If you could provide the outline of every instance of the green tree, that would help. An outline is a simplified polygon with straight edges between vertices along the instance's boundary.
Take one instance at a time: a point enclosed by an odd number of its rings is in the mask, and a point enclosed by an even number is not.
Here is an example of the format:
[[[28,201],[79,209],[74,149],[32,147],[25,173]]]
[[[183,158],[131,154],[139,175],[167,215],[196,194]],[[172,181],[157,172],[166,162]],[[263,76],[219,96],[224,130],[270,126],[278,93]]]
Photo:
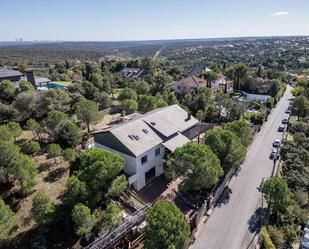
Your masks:
[[[122,111],[126,114],[124,115],[128,115],[136,112],[138,108],[138,105],[136,101],[132,99],[126,99],[122,101]]]
[[[22,91],[34,90],[34,89],[33,85],[29,82],[25,80],[21,80],[19,84],[19,88],[21,92]]]
[[[200,121],[202,122],[205,118],[205,115],[203,111],[202,110],[198,110],[196,114],[196,118]]]
[[[99,227],[103,227],[111,229],[115,229],[116,228],[121,224],[123,220],[123,216],[121,210],[115,203],[111,202],[112,203],[109,203],[104,211],[103,210],[99,218],[98,225]]]
[[[4,80],[0,82],[0,98],[7,100],[12,100],[14,98],[17,91],[15,84],[8,80]]]
[[[12,133],[7,125],[1,125],[0,128],[0,140],[5,141],[12,141],[14,140],[13,135]]]
[[[108,190],[107,195],[107,196],[114,197],[119,197],[128,187],[128,182],[125,176],[126,175],[121,175],[117,177],[116,177],[111,184],[111,185]]]
[[[42,129],[41,125],[33,119],[31,118],[29,119],[28,119],[26,124],[26,128],[32,131],[34,137],[38,137],[36,138],[40,139],[40,133]]]
[[[212,71],[209,71],[202,73],[201,77],[205,78],[207,81],[207,87],[211,87],[211,84],[218,78],[218,74],[216,72]]]
[[[75,150],[71,148],[67,148],[63,150],[62,155],[65,160],[69,162],[74,162],[76,157]]]
[[[241,120],[236,120],[225,124],[224,127],[224,129],[228,130],[236,134],[236,135],[241,141],[244,146],[248,146],[251,142],[253,138],[253,130],[245,121]]]
[[[137,100],[138,98],[137,93],[132,89],[128,87],[127,87],[125,88],[121,91],[121,92],[118,97],[118,100],[122,101],[126,99],[130,99]]]
[[[64,113],[60,111],[54,110],[53,110],[49,112],[47,118],[46,118],[44,123],[47,128],[56,133],[57,132],[57,128],[60,123],[68,119],[68,116]]]
[[[224,172],[220,166],[220,162],[218,158],[211,150],[208,146],[201,144],[189,143],[178,149],[176,149],[175,154],[168,157],[167,164],[167,169],[166,174],[171,175],[175,174],[184,176],[184,180],[182,184],[182,188],[184,191],[199,190],[205,188],[209,188],[217,183]]]
[[[32,207],[31,212],[31,216],[37,223],[41,225],[45,225],[49,224],[53,221],[55,212],[55,205],[51,203],[49,198],[46,194],[39,192],[38,192],[33,199]]]
[[[141,95],[138,104],[138,110],[143,113],[145,113],[155,109],[157,106],[157,101],[156,97],[148,95]]]
[[[215,98],[215,102],[217,107],[218,113],[218,119],[221,119],[223,110],[227,111],[226,116],[227,119],[227,114],[233,105],[233,101],[228,94],[225,94],[221,92],[220,92],[216,94]]]
[[[297,230],[291,225],[287,224],[283,226],[283,231],[285,240],[288,245],[292,245],[292,244],[295,240],[297,237]]]
[[[49,144],[47,147],[47,153],[49,158],[54,158],[56,164],[57,161],[56,158],[62,155],[62,150],[59,144],[56,144],[52,143],[54,144]]]
[[[96,216],[92,215],[90,209],[86,206],[80,203],[79,203],[75,205],[73,210],[72,213],[72,219],[75,225],[75,232],[78,236],[82,236],[90,233],[92,230],[96,222],[95,217]]]
[[[96,148],[92,148],[82,152],[80,158],[80,168],[78,176],[80,180],[86,183],[91,195],[89,200],[91,204],[94,204],[102,199],[105,193],[107,192],[113,181],[123,169],[124,165],[124,159],[119,154],[112,152]]]
[[[17,140],[15,139],[22,135],[22,130],[19,124],[20,123],[13,122],[9,122],[7,125],[7,126],[9,129],[14,138],[15,142]]]
[[[228,171],[232,167],[238,167],[244,162],[246,154],[246,148],[242,144],[240,140],[236,135],[236,134],[230,131],[222,129],[214,129],[207,132],[205,136],[205,144],[211,148],[215,155],[217,155],[220,160],[222,166],[225,171]]]
[[[147,212],[146,217],[147,224],[145,234],[146,239],[145,244],[145,248],[150,249],[166,248],[173,249],[182,249],[186,243],[189,239],[190,232],[190,228],[185,219],[183,213],[173,204],[162,200],[158,200]]]
[[[147,94],[149,92],[150,88],[149,84],[146,81],[142,80],[137,80],[133,82],[133,87],[137,94],[140,95]]]
[[[0,197],[0,244],[1,242],[1,241],[7,239],[16,224],[16,220],[15,213],[11,210],[9,206],[5,204],[5,203]]]
[[[22,151],[26,154],[31,155],[35,154],[39,152],[41,148],[40,149],[40,144],[37,142],[33,140],[30,140],[26,142],[22,145]]]
[[[70,109],[72,100],[68,92],[64,90],[60,89],[50,89],[48,90],[43,92],[41,96],[40,107],[40,112],[43,114],[48,113],[53,110],[55,110],[63,112],[68,112]]]
[[[20,93],[17,95],[12,105],[18,111],[19,117],[19,118],[23,120],[28,118],[34,115],[37,110],[37,94],[36,92],[32,90],[28,90]]]
[[[292,110],[294,115],[295,114],[298,118],[299,121],[300,117],[304,117],[303,118],[307,116],[309,112],[309,103],[308,99],[303,96],[297,96],[294,101]]]
[[[90,131],[90,124],[100,119],[99,107],[97,103],[93,101],[85,99],[83,99],[77,103],[76,112],[78,119],[79,119],[87,125],[87,130],[89,134]]]
[[[19,147],[14,144],[10,142],[4,141],[0,141],[0,171],[3,176],[8,180],[12,181],[17,180],[20,182],[21,187],[21,191],[23,194],[28,193],[35,184],[34,180],[37,174],[37,170],[35,164],[31,158],[21,153]]]
[[[81,181],[75,176],[74,175],[69,177],[64,193],[62,197],[63,201],[70,206],[74,206],[74,205],[79,202],[84,204],[88,197],[89,192],[88,194],[86,183]]]
[[[268,204],[272,211],[276,212],[277,213],[283,212],[289,205],[291,203],[292,193],[288,186],[287,182],[283,179],[279,177],[272,177],[264,183],[263,188],[263,192],[264,194]]]

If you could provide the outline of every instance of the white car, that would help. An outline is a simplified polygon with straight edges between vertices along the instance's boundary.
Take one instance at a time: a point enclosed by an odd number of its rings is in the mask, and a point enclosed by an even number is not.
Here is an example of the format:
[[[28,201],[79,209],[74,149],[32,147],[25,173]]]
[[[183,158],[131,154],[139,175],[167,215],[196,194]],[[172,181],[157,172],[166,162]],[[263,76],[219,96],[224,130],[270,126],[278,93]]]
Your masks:
[[[304,234],[301,240],[301,242],[300,249],[309,249],[309,231],[305,232],[304,233]]]
[[[281,140],[279,139],[275,139],[273,143],[273,147],[275,148],[279,148],[281,144]]]

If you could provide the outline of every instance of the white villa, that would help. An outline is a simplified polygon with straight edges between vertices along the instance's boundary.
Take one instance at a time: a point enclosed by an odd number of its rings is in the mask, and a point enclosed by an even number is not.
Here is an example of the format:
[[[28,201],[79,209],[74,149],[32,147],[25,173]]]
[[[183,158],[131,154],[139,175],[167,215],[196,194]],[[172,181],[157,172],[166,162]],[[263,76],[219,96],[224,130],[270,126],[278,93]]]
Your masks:
[[[105,149],[119,153],[125,158],[125,165],[124,170],[128,177],[129,184],[133,186],[136,190],[142,189],[149,181],[163,173],[163,159],[166,152],[174,152],[176,148],[180,147],[190,141],[193,137],[202,132],[198,125],[201,123],[176,104],[171,106],[164,107],[145,114],[133,114],[126,117],[126,121],[118,125],[112,126],[104,130],[94,133],[94,142],[91,146]]]

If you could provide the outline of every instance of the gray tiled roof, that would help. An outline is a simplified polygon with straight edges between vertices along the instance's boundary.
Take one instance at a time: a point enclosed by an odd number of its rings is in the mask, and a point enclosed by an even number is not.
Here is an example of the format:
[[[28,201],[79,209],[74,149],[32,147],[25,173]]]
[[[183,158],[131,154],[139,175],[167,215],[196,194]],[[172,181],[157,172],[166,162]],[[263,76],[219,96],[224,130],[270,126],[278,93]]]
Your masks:
[[[181,147],[190,141],[188,138],[183,135],[179,133],[178,134],[165,142],[162,145],[170,151],[173,152],[178,148]]]
[[[182,132],[197,124],[199,122],[194,117],[188,118],[188,113],[176,104],[171,106],[165,107],[158,109],[137,117],[137,118],[110,128],[101,132],[109,132],[115,137],[130,151],[136,156],[140,155],[152,148],[168,140],[179,132]],[[181,137],[177,137],[175,142],[171,142],[171,146],[175,147],[174,143],[180,143],[185,140]]]
[[[18,76],[22,76],[23,74],[21,72],[14,70],[6,68],[0,68],[0,78],[4,78]]]
[[[109,131],[117,138],[117,139],[135,155],[137,156],[158,145],[164,141],[141,119],[139,119],[132,122],[123,125]]]

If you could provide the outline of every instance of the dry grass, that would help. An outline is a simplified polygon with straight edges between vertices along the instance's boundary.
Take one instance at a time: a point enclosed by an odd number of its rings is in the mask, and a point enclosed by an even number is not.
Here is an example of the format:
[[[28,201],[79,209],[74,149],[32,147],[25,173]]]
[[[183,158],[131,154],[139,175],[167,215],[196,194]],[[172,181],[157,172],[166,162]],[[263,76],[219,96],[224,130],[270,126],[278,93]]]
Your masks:
[[[32,201],[37,192],[42,192],[48,195],[53,203],[58,204],[61,202],[58,198],[60,196],[64,189],[69,176],[69,164],[66,162],[60,162],[60,159],[58,159],[57,163],[54,163],[54,159],[47,159],[45,155],[41,155],[33,158],[36,162],[38,167],[39,172],[36,178],[35,192],[23,199],[19,203],[20,207],[16,214],[16,219],[18,228],[12,236],[16,236],[22,233],[31,230],[35,225],[34,221],[26,222],[29,216],[29,213],[32,207]]]

